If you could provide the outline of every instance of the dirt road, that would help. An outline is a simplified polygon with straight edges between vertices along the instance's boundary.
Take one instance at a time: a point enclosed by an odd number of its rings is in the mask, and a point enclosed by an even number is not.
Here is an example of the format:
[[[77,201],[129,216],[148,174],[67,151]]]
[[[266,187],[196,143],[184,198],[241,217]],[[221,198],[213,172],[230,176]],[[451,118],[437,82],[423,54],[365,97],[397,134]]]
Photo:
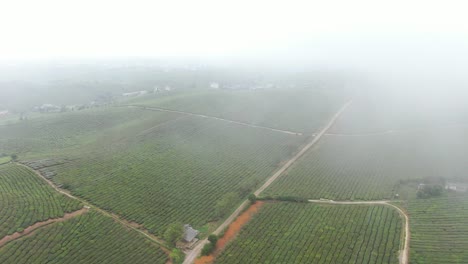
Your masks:
[[[388,201],[384,200],[378,201],[344,201],[322,200],[308,200],[309,202],[314,203],[330,204],[345,205],[380,205],[389,206],[397,210],[401,216],[405,219],[404,223],[404,228],[405,232],[404,237],[404,243],[403,247],[400,251],[399,262],[401,264],[409,264],[409,256],[410,234],[409,219],[407,214],[400,208],[392,204]]]
[[[88,207],[83,207],[82,209],[69,213],[64,214],[64,216],[59,218],[54,218],[50,219],[40,222],[38,222],[26,228],[21,232],[16,232],[10,235],[8,235],[0,239],[0,248],[4,245],[9,242],[30,234],[39,228],[53,223],[62,222],[72,218],[80,215],[88,211]]]
[[[284,133],[292,135],[302,135],[302,133],[298,132],[291,131],[272,128],[263,126],[255,125],[243,122],[226,119],[213,116],[206,115],[189,112],[168,109],[155,107],[149,107],[134,105],[122,105],[124,106],[138,108],[156,111],[175,113],[186,115],[202,117],[203,118],[208,118],[227,122],[244,126],[252,127],[257,128],[264,129],[277,132]]]
[[[299,158],[308,150],[320,140],[320,139],[339,117],[352,102],[353,101],[349,101],[343,106],[339,110],[331,119],[321,131],[314,137],[312,141],[303,148],[292,158],[286,163],[278,170],[257,190],[253,193],[257,196],[260,194],[289,168]],[[233,222],[236,217],[248,206],[249,202],[246,200],[215,230],[214,234],[218,234],[229,225]],[[187,254],[183,264],[190,264],[194,262],[194,261],[200,253],[203,247],[208,242],[207,238],[201,241]]]
[[[134,226],[133,224],[122,219],[118,216],[114,214],[104,210],[90,203],[85,200],[72,195],[67,191],[63,190],[59,188],[51,181],[44,177],[37,171],[25,165],[20,163],[16,163],[17,165],[22,166],[32,171],[40,178],[49,184],[53,188],[58,192],[68,197],[79,201],[88,207],[93,208],[97,211],[101,212],[103,214],[112,218],[119,223],[141,234],[153,242],[157,243],[163,250],[168,251],[164,241],[149,233]]]

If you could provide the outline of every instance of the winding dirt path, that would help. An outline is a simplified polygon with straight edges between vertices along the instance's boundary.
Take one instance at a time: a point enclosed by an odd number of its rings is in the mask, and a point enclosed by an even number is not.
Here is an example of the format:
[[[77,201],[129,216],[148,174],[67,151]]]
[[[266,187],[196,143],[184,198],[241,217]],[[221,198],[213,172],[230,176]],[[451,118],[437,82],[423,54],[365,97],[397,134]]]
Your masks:
[[[218,120],[249,127],[264,129],[277,132],[284,133],[292,135],[303,135],[302,133],[298,132],[272,128],[263,126],[255,125],[243,122],[226,119],[213,116],[206,115],[189,112],[176,110],[172,110],[163,108],[155,107],[151,107],[135,105],[121,105],[124,107],[130,107],[144,109],[148,110],[165,112],[176,113],[180,114],[200,117],[204,118],[208,118]]]
[[[346,109],[350,104],[351,106],[352,101],[349,101],[340,108],[338,112],[334,115],[326,125],[312,140],[312,141],[305,146],[293,157],[287,162],[278,170],[257,190],[253,193],[257,196],[260,194],[269,186],[279,177],[308,150],[318,142],[322,136],[326,133],[339,117]],[[235,219],[250,203],[247,199],[212,233],[218,235],[223,230],[231,224]],[[208,242],[207,238],[199,242],[192,250],[188,252],[184,261],[183,264],[192,264],[198,256],[204,246]]]
[[[69,213],[64,214],[64,216],[59,218],[52,218],[45,221],[39,222],[36,223],[26,228],[21,232],[16,232],[10,235],[8,235],[0,239],[0,247],[4,246],[6,244],[11,241],[15,240],[32,233],[36,230],[42,227],[53,223],[62,222],[75,217],[83,214],[89,210],[89,208],[87,207],[83,207],[82,209]]]
[[[409,264],[409,257],[410,235],[409,218],[406,212],[402,210],[402,209],[386,200],[374,201],[344,201],[322,200],[307,200],[311,203],[333,204],[342,205],[380,205],[389,206],[398,211],[399,213],[405,220],[403,223],[404,227],[404,245],[400,251],[399,262],[401,264]]]
[[[135,224],[122,219],[118,216],[112,213],[102,209],[94,205],[83,199],[79,198],[64,190],[57,187],[53,182],[48,179],[44,177],[37,171],[23,164],[16,162],[17,165],[22,166],[34,172],[36,175],[47,183],[58,192],[68,197],[79,201],[88,207],[93,208],[101,213],[114,219],[114,220],[128,228],[133,230],[141,234],[153,242],[159,245],[164,252],[170,252],[164,241],[144,230],[137,228]],[[171,263],[171,261],[167,263]]]

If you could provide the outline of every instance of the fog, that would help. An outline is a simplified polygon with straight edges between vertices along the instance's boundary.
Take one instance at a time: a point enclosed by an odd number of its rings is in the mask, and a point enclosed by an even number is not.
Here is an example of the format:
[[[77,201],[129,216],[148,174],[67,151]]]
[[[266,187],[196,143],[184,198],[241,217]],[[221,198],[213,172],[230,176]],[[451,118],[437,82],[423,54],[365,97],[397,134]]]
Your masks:
[[[12,1],[5,3],[0,12],[0,30],[2,37],[0,44],[0,89],[4,91],[17,89],[11,82],[41,79],[41,87],[47,88],[48,82],[60,80],[64,71],[75,76],[93,74],[96,81],[109,80],[109,76],[103,73],[104,69],[121,67],[223,69],[256,72],[273,71],[286,73],[303,72],[315,72],[330,73],[348,79],[348,86],[358,86],[361,91],[370,89],[387,93],[418,97],[424,90],[424,95],[438,98],[452,94],[464,94],[467,86],[465,72],[468,66],[468,18],[465,14],[467,4],[463,1],[364,1],[237,1],[233,2],[215,1],[82,1],[71,3],[61,1],[48,0],[44,1]]]

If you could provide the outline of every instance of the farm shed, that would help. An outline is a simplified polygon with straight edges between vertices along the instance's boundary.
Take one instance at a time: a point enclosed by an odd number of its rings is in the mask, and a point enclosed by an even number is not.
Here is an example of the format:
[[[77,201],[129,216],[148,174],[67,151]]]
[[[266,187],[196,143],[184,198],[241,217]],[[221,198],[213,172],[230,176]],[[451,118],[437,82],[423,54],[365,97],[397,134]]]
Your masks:
[[[192,225],[186,224],[184,226],[184,240],[187,242],[192,242],[199,233],[200,232],[196,230],[191,227],[191,226]]]

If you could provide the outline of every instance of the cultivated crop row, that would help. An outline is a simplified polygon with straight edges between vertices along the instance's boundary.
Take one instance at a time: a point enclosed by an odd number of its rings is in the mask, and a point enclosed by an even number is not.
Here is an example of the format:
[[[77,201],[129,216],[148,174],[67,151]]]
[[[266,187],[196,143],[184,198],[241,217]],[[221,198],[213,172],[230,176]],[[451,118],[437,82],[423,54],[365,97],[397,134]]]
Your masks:
[[[384,206],[358,206],[322,205],[287,203],[282,202],[266,204],[243,229],[236,240],[229,244],[217,259],[216,263],[361,263],[398,263],[398,253],[401,234],[401,221],[397,212]]]
[[[410,215],[411,229],[411,263],[468,263],[468,195],[465,193],[448,193],[447,196],[427,199],[411,199],[408,203],[408,210]]]
[[[96,212],[90,212],[85,214],[61,223],[57,223],[49,225],[38,230],[31,235],[11,242],[0,248],[0,263],[8,264],[23,263],[39,264],[42,263],[107,263],[111,264],[118,263],[166,263],[167,257],[163,251],[155,244],[147,240],[141,235],[123,227],[110,218],[102,215]]]
[[[66,149],[84,145],[94,138],[105,135],[111,138],[121,136],[118,132],[122,130],[123,125],[130,126],[136,121],[140,121],[140,123],[149,125],[169,119],[175,116],[174,114],[161,113],[163,114],[151,113],[138,109],[114,108],[103,108],[101,109],[92,109],[75,112],[58,114],[45,114],[41,117],[8,125],[0,126],[0,153],[18,154],[20,158],[24,158],[24,154],[32,155],[36,155],[40,154],[49,156],[52,155],[61,157]]]
[[[251,128],[209,119],[191,117],[176,120],[152,129],[150,133],[136,134],[108,147],[97,141],[92,151],[85,148],[75,154],[74,161],[53,168],[57,174],[53,180],[102,208],[114,212],[127,219],[142,224],[152,232],[161,235],[168,224],[175,222],[189,223],[198,228],[221,217],[216,210],[216,204],[227,193],[236,193],[234,204],[238,203],[260,184],[286,159],[296,150],[306,137],[284,134],[266,130]],[[126,133],[124,128],[121,133]]]
[[[44,221],[50,218],[62,217],[65,213],[74,211],[79,209],[83,206],[79,202],[59,194],[32,172],[24,167],[12,164],[0,165],[0,238],[5,236],[22,230],[27,227],[32,225],[37,222]]]
[[[213,116],[246,123],[278,129],[290,130],[295,132],[312,133],[317,131],[333,114],[345,101],[345,96],[341,90],[339,94],[335,89],[322,90],[306,89],[272,89],[251,91],[247,90],[229,91],[210,91],[177,93],[170,96],[162,96],[146,97],[128,102],[130,104],[145,106],[152,106]]]
[[[366,200],[393,199],[400,190],[400,183],[409,180],[422,180],[426,178],[442,177],[447,178],[467,178],[465,173],[468,169],[467,154],[468,141],[460,139],[455,132],[444,131],[448,138],[441,138],[440,133],[428,131],[424,133],[410,133],[386,135],[360,136],[325,136],[320,143],[297,162],[294,166],[267,189],[265,195],[290,195],[316,199],[325,198],[339,200]]]

